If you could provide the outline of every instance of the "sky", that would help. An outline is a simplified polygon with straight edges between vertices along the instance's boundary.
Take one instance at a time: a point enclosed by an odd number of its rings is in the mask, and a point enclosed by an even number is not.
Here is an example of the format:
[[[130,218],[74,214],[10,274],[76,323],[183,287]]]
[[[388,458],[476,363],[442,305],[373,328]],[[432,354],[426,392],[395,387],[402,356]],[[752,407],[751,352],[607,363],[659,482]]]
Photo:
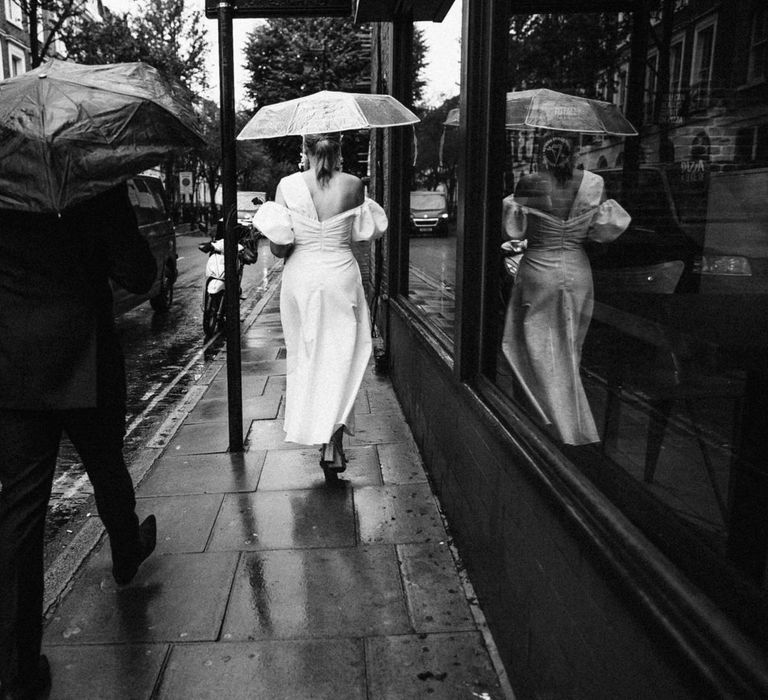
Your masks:
[[[461,0],[456,0],[442,23],[421,22],[417,25],[424,30],[428,50],[427,55],[428,65],[423,74],[427,84],[425,90],[425,100],[430,104],[439,104],[445,98],[457,94],[459,78],[459,48],[458,37],[460,33],[461,17]],[[235,19],[233,24],[234,61],[235,71],[235,100],[238,105],[245,100],[244,84],[248,76],[246,71],[241,67],[244,60],[242,51],[247,40],[247,36],[261,20]],[[211,87],[208,98],[218,100],[219,95],[218,40],[218,24],[216,20],[205,20],[210,48],[208,59],[208,74]],[[102,0],[104,5],[119,13],[134,12],[136,8],[136,0]],[[204,7],[204,2],[199,1],[187,4],[191,7]]]

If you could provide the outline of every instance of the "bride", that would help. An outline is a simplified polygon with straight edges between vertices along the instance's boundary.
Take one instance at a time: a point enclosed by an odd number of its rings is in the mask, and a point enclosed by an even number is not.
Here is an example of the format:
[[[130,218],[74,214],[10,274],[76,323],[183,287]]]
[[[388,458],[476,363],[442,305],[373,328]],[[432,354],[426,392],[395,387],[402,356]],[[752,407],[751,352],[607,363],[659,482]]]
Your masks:
[[[378,204],[365,196],[362,180],[352,175],[341,172],[340,140],[337,134],[314,134],[303,136],[303,153],[308,162],[309,169],[283,178],[277,188],[275,202],[266,202],[254,217],[254,225],[269,239],[272,252],[285,260],[280,299],[280,311],[287,352],[287,380],[284,428],[286,441],[304,444],[321,444],[320,463],[328,483],[333,483],[347,466],[342,440],[344,432],[354,435],[354,405],[372,349],[370,319],[359,268],[352,252],[351,242],[372,240],[382,235],[388,226],[386,214]]]

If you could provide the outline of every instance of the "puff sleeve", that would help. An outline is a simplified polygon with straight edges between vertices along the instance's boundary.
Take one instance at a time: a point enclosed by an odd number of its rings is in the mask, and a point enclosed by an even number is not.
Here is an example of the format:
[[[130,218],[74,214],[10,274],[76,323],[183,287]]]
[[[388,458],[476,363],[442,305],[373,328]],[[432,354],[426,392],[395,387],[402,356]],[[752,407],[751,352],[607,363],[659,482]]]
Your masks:
[[[595,216],[588,232],[588,238],[593,241],[603,243],[612,241],[625,231],[631,221],[631,216],[619,203],[612,199],[607,199],[599,205]]]
[[[525,238],[527,226],[527,214],[526,209],[517,203],[514,199],[513,194],[503,199],[503,224],[505,236],[512,240],[520,240]]]
[[[366,197],[363,203],[356,211],[352,230],[352,241],[356,242],[371,241],[381,237],[388,227],[388,219],[384,210],[380,205],[373,200]]]
[[[287,208],[274,202],[265,202],[254,215],[253,220],[253,225],[265,236],[273,243],[280,245],[288,245],[294,243],[294,233],[290,214]]]

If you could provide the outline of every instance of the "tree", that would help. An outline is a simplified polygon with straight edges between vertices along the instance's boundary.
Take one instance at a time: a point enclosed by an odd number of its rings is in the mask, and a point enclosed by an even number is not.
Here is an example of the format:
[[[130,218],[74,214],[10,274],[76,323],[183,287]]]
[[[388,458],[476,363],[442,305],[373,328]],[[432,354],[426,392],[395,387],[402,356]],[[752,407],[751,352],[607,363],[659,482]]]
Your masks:
[[[30,41],[30,54],[31,64],[33,68],[37,67],[54,53],[55,42],[67,31],[67,27],[71,22],[87,15],[87,0],[12,0],[20,7],[23,15],[27,18]]]
[[[334,90],[356,92],[369,92],[371,63],[370,30],[367,25],[355,25],[350,18],[282,18],[270,20],[259,26],[249,35],[245,50],[245,66],[251,75],[245,87],[248,96],[256,107],[284,101],[323,90]],[[346,135],[342,146],[346,169],[364,175],[358,154],[367,153],[367,135],[353,132]],[[300,141],[296,138],[270,140],[267,145],[273,160],[289,164],[293,170],[299,158]],[[414,66],[416,76],[424,65],[425,50],[421,31],[415,35]],[[423,82],[416,85],[419,100]]]
[[[137,3],[136,13],[117,14],[104,7],[104,15],[100,20],[83,15],[78,16],[65,30],[62,37],[69,58],[82,63],[102,63],[143,61],[151,65],[168,77],[179,82],[194,94],[200,94],[207,88],[206,56],[209,49],[202,16],[199,10],[186,11],[185,0],[144,0]]]
[[[614,70],[618,64],[621,48],[626,35],[626,28],[618,19],[618,14],[576,13],[567,15],[559,14],[514,15],[510,19],[510,40],[508,44],[508,90],[517,89],[546,88],[587,97],[601,97],[602,88],[607,86],[610,94]]]

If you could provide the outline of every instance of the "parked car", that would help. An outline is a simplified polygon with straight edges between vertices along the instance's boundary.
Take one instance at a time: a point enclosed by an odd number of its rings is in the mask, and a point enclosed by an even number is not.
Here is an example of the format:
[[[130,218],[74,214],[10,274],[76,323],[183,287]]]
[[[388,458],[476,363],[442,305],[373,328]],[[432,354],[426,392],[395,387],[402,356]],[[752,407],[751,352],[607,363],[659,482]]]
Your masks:
[[[768,168],[703,172],[694,177],[675,164],[666,166],[641,166],[637,186],[625,193],[622,186],[622,169],[595,170],[604,178],[607,196],[617,200],[632,216],[631,226],[613,242],[606,244],[588,244],[587,250],[594,271],[634,267],[676,260],[683,260],[684,266],[676,291],[706,294],[768,294],[768,212],[765,207],[768,190]]]
[[[410,217],[412,234],[429,234],[446,235],[448,231],[448,212],[446,194],[440,191],[418,190],[410,192]]]
[[[624,192],[622,168],[593,171],[604,179],[607,197],[614,199],[633,216],[629,228],[612,242],[600,244],[589,242],[586,247],[593,270],[641,267],[680,259],[684,265],[677,291],[694,291],[694,266],[702,248],[702,234],[705,212],[699,211],[706,196],[700,190],[696,194],[682,188],[673,189],[669,171],[660,167],[648,167],[642,166],[638,174],[637,182]]]
[[[150,291],[142,295],[133,294],[115,285],[113,289],[115,313],[122,313],[147,300],[155,311],[165,311],[171,306],[174,294],[174,286],[177,276],[177,258],[175,230],[166,204],[165,193],[161,180],[155,177],[140,175],[128,180],[128,195],[138,222],[140,233],[145,237],[149,244],[157,264],[157,274],[156,279]]]

